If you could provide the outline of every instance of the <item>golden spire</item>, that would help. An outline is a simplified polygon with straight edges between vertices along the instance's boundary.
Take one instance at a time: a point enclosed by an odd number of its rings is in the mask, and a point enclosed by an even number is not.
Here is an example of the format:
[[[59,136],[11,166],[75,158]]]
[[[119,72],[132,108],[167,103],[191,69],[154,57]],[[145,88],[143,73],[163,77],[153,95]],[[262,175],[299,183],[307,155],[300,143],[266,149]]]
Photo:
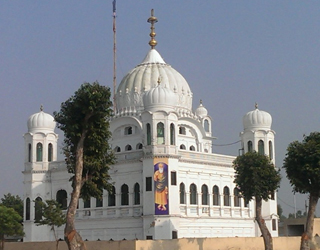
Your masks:
[[[152,8],[151,13],[151,17],[148,18],[147,22],[151,23],[151,29],[150,27],[151,31],[150,33],[151,41],[150,39],[149,44],[153,50],[156,45],[157,45],[157,41],[155,39],[156,34],[154,30],[155,28],[154,29],[154,24],[158,22],[157,18],[154,15],[154,11]]]

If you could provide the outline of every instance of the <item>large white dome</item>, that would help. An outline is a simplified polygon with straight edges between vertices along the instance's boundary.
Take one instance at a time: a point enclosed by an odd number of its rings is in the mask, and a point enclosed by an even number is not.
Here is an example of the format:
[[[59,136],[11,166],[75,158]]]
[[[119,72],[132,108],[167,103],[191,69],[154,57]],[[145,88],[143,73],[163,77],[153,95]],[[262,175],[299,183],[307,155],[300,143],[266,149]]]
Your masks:
[[[127,74],[122,80],[117,90],[116,101],[117,110],[120,111],[127,109],[135,109],[138,111],[144,110],[143,95],[152,88],[157,87],[158,83],[157,82],[160,77],[161,81],[161,85],[171,90],[175,95],[176,101],[176,106],[192,110],[192,93],[187,82],[183,76],[164,61],[159,53],[155,49],[151,49],[146,56],[142,63],[138,65]]]
[[[244,130],[251,129],[260,129],[258,128],[265,129],[271,129],[272,122],[272,118],[270,114],[267,112],[259,110],[256,105],[256,109],[247,113],[243,118],[243,122]]]
[[[55,126],[56,128],[56,123],[54,120],[53,116],[44,112],[43,111],[41,106],[40,112],[34,114],[30,116],[27,123],[29,133],[30,132],[54,132]]]

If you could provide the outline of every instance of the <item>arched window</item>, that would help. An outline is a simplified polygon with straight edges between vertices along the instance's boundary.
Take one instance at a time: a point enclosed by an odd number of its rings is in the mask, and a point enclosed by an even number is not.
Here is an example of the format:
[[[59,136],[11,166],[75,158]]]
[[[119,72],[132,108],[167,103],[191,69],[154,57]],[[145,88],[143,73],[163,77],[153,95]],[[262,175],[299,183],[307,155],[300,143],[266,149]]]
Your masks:
[[[103,207],[103,197],[101,196],[100,198],[96,198],[96,207]]]
[[[84,208],[91,208],[91,199],[89,198],[88,200],[84,200]]]
[[[143,148],[143,147],[142,143],[138,143],[136,146],[136,150],[139,150]]]
[[[27,198],[26,201],[26,207],[25,216],[25,220],[30,220],[30,198]]]
[[[118,146],[117,145],[114,149],[114,152],[121,152],[121,148]]]
[[[181,144],[180,147],[180,149],[185,150],[186,148],[184,144]]]
[[[121,187],[121,205],[129,205],[129,194],[128,185],[124,184]]]
[[[173,123],[171,123],[170,126],[170,145],[175,145],[175,127]]]
[[[208,205],[208,189],[207,185],[202,185],[201,192],[202,190],[202,205]]]
[[[190,204],[197,204],[197,188],[195,184],[191,184],[190,187]]]
[[[259,140],[258,145],[258,152],[260,155],[264,155],[265,154],[264,147],[264,142],[261,140]]]
[[[249,202],[244,199],[244,207],[248,207]]]
[[[135,183],[134,188],[134,205],[139,205],[140,203],[140,185],[137,183]]]
[[[224,198],[224,206],[230,206],[230,195],[229,188],[226,186],[225,186],[223,191],[225,192],[223,192]]]
[[[219,187],[215,185],[213,188],[213,205],[217,205],[216,206],[220,205],[220,200]]]
[[[67,192],[64,190],[59,190],[56,194],[56,201],[60,204],[62,209],[64,210],[67,209]]]
[[[116,191],[114,186],[112,186],[111,190],[108,195],[108,206],[115,206],[116,202]]]
[[[53,159],[53,146],[50,142],[48,146],[48,160],[50,163]]]
[[[147,138],[147,145],[151,145],[151,127],[149,123],[146,124]]]
[[[185,185],[184,183],[180,183],[180,191],[179,189],[180,195],[180,204],[185,204]]]
[[[36,153],[37,153],[36,157],[37,161],[38,162],[43,160],[43,147],[41,143],[37,143],[37,149]]]
[[[157,125],[157,144],[164,144],[164,124],[161,122],[160,121]]]
[[[30,143],[28,145],[28,162],[31,162],[32,160],[32,147]]]
[[[247,146],[248,144],[248,152],[252,152],[253,150],[253,148],[252,141],[248,141]]]
[[[125,150],[126,151],[131,151],[132,149],[131,145],[127,144],[129,145],[126,145]]]
[[[275,200],[275,192],[271,192],[270,194],[270,198],[271,200]]]
[[[269,156],[270,160],[273,160],[273,146],[272,141],[269,141]]]
[[[275,231],[277,230],[277,220],[276,219],[272,219],[272,230]]]
[[[35,200],[35,220],[38,221],[42,219],[42,208],[41,204],[42,200],[40,197],[37,197]]]
[[[131,126],[129,127],[125,127],[125,129],[124,134],[127,135],[131,135],[132,133],[132,127]]]
[[[204,120],[204,128],[206,132],[210,132],[209,127],[209,122],[206,118],[206,120]]]
[[[184,135],[186,135],[186,128],[181,126],[179,128],[179,134]]]
[[[236,207],[240,207],[240,196],[238,188],[234,188],[234,206]]]
[[[195,151],[195,147],[194,146],[190,146],[189,150],[190,148],[190,151]]]

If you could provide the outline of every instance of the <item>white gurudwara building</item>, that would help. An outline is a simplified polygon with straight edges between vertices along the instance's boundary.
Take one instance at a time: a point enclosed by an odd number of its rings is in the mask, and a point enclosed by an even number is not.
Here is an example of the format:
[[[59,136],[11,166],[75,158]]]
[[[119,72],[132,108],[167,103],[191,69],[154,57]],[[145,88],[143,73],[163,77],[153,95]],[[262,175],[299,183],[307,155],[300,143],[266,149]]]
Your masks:
[[[156,48],[154,25],[156,18],[152,15],[148,20],[151,24],[151,39],[149,43],[151,47],[144,59],[123,78],[116,92],[116,111],[110,122],[112,137],[110,143],[118,161],[109,169],[113,185],[112,192],[105,191],[101,200],[93,198],[89,201],[80,200],[76,216],[76,227],[83,239],[92,240],[161,239],[207,237],[253,237],[262,235],[255,220],[254,200],[247,204],[241,197],[234,182],[233,156],[212,153],[212,120],[201,101],[196,110],[192,109],[192,92],[188,83],[181,74],[164,61]],[[57,161],[58,147],[58,136],[55,132],[56,123],[51,115],[44,112],[41,107],[41,111],[30,116],[28,120],[28,132],[24,134],[25,148],[24,181],[24,226],[25,234],[24,241],[47,241],[55,239],[48,226],[36,226],[34,222],[35,218],[42,215],[37,214],[34,201],[56,199],[66,209],[72,191],[68,173],[64,161]],[[275,132],[271,129],[272,119],[269,113],[259,110],[257,107],[243,116],[243,130],[240,135],[244,153],[253,150],[269,156],[275,162],[274,138]],[[269,201],[263,203],[262,213],[266,224],[273,236],[278,236],[278,223],[276,193]],[[58,229],[59,237],[63,238],[63,227]]]

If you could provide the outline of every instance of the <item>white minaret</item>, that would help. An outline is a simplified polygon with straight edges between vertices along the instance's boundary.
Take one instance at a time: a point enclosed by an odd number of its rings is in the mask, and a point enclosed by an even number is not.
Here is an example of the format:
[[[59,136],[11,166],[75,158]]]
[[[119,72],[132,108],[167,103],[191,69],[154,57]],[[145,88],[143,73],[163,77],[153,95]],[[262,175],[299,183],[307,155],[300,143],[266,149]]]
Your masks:
[[[40,200],[44,201],[51,198],[51,181],[50,162],[57,160],[57,144],[58,136],[54,131],[56,124],[52,116],[43,112],[42,105],[39,113],[36,113],[30,116],[27,123],[28,127],[28,132],[24,134],[25,148],[24,179],[24,226],[26,234],[23,241],[44,241],[50,235],[49,227],[45,226],[36,226],[34,223],[35,217],[37,216],[35,206],[35,200]]]
[[[268,156],[275,165],[275,153],[274,140],[275,132],[271,128],[272,122],[272,118],[270,114],[264,111],[259,110],[257,104],[255,104],[255,110],[249,112],[243,117],[243,121],[244,131],[240,134],[243,147],[245,153],[251,151],[255,151]],[[272,198],[267,202],[263,201],[262,206],[262,216],[265,220],[267,226],[272,236],[278,236],[278,225],[277,206],[276,193],[269,196]],[[257,233],[259,233],[258,226],[257,228]]]

